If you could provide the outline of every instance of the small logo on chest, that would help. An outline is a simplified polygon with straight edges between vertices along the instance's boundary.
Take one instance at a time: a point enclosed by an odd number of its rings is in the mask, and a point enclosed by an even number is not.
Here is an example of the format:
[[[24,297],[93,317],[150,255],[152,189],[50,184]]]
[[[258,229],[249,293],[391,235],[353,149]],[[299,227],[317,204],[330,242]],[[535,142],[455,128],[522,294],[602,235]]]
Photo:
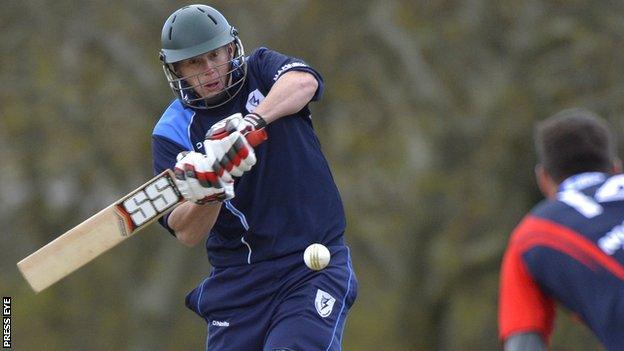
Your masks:
[[[258,89],[255,89],[255,90],[250,93],[249,93],[246,104],[246,108],[248,112],[253,112],[258,105],[262,102],[265,97],[264,96]]]

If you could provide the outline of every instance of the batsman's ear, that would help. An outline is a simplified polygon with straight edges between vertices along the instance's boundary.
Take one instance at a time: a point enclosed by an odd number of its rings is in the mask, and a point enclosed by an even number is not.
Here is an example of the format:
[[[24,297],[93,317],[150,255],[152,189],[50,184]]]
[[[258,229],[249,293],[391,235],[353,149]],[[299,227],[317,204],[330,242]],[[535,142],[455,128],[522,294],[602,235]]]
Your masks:
[[[612,174],[618,174],[622,173],[622,162],[619,158],[615,158],[612,162]]]
[[[557,193],[558,185],[552,178],[551,176],[541,164],[537,164],[535,168],[535,174],[539,189],[546,198],[550,199],[555,197]]]

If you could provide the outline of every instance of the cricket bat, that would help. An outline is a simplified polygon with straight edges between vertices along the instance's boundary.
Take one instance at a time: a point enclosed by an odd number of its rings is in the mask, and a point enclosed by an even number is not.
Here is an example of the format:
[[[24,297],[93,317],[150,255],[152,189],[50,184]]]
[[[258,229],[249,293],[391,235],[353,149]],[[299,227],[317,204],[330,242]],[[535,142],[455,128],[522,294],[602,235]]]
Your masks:
[[[38,293],[70,274],[154,222],[185,200],[176,186],[174,172],[168,169],[135,190],[68,231],[17,263],[19,269],[34,291]],[[256,146],[267,139],[266,131],[262,129],[246,134],[246,138],[252,146]]]

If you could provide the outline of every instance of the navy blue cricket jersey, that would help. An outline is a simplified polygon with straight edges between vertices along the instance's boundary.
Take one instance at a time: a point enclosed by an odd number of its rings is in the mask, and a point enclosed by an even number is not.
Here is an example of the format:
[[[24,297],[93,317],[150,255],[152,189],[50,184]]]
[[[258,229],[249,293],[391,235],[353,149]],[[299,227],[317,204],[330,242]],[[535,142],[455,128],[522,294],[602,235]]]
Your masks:
[[[547,342],[552,332],[555,315],[555,302],[559,302],[583,321],[609,350],[624,350],[624,249],[624,175],[609,176],[605,174],[589,172],[577,175],[567,179],[561,184],[556,199],[542,201],[526,216],[513,233],[503,261],[501,280],[499,308],[499,320],[500,336],[503,341],[513,334],[527,332],[539,332]]]
[[[343,234],[346,225],[344,212],[340,196],[312,125],[310,110],[306,106],[299,112],[279,119],[267,126],[268,140],[255,148],[257,162],[251,170],[235,181],[235,198],[224,203],[206,242],[210,263],[215,267],[226,267],[248,264],[284,256],[304,249],[313,242],[322,243],[328,246],[343,244]],[[320,99],[324,88],[322,76],[300,59],[292,58],[266,48],[258,48],[247,59],[247,77],[241,90],[231,101],[220,107],[205,110],[189,108],[176,99],[166,110],[154,128],[152,142],[155,175],[175,166],[177,153],[191,150],[202,152],[205,134],[214,123],[235,113],[245,114],[252,111],[264,98],[280,76],[291,70],[308,72],[317,78],[318,87],[312,101]],[[166,216],[159,221],[170,231]]]

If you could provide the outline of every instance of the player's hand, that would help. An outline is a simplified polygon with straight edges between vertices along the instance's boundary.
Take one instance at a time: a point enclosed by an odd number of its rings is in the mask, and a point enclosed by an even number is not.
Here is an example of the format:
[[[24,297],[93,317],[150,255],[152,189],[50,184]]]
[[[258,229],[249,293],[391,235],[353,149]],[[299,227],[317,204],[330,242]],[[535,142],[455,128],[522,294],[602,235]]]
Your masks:
[[[220,139],[208,139],[204,141],[204,148],[207,155],[212,154],[223,169],[219,171],[218,166],[214,168],[217,174],[222,173],[238,177],[242,176],[244,172],[249,171],[256,162],[256,158],[254,150],[243,134],[239,131],[235,131],[230,134]]]
[[[215,140],[224,138],[232,133],[237,131],[245,135],[250,132],[264,128],[267,124],[265,120],[258,114],[254,113],[249,113],[243,117],[241,113],[236,113],[218,122],[210,128],[206,134],[205,139]]]
[[[204,204],[213,202],[229,200],[234,197],[233,179],[222,167],[212,152],[206,155],[194,151],[180,153],[177,158],[177,162],[174,168],[174,172],[176,177],[176,184],[182,195],[189,201],[199,204]]]

